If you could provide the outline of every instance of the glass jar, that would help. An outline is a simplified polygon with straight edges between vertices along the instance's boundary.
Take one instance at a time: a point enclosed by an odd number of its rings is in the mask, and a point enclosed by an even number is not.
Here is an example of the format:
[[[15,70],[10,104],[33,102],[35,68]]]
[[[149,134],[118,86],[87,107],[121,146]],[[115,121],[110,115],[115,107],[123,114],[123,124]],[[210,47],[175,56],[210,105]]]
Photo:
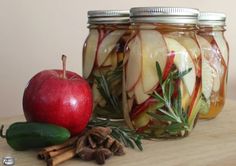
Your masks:
[[[97,117],[107,118],[112,119],[123,119],[122,98],[122,67],[124,55],[124,46],[129,36],[129,30],[128,32],[129,22],[129,11],[111,10],[98,10],[94,11],[88,11],[89,34],[85,42],[83,50],[83,74],[84,78],[88,80],[92,89],[94,102],[93,105],[93,115]]]
[[[199,27],[198,36],[198,40],[200,47],[202,51],[202,78],[203,94],[207,102],[201,111],[200,117],[202,118],[209,119],[214,118],[221,112],[225,102],[226,89],[228,68],[229,55],[229,51],[228,44],[224,36],[225,26],[225,21],[226,17],[225,14],[219,13],[215,13],[201,12],[199,16],[199,21],[198,25]]]
[[[145,133],[151,138],[176,137],[186,136],[193,128],[196,122],[201,105],[202,98],[201,94],[202,90],[201,77],[201,52],[197,42],[196,36],[198,11],[197,9],[185,8],[151,7],[142,7],[140,8],[133,8],[130,10],[132,34],[130,39],[127,44],[125,51],[124,69],[123,80],[123,98],[124,116],[127,124],[138,132]]]

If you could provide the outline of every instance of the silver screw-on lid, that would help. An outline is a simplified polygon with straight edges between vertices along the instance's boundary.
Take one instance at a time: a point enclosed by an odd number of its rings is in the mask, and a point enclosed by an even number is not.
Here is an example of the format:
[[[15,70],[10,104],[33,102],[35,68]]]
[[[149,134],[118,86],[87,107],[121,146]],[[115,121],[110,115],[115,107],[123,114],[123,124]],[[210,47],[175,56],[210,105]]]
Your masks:
[[[226,19],[226,15],[224,13],[208,12],[200,12],[198,19],[198,25],[202,25],[213,26],[217,25],[221,26],[224,26],[225,24]]]
[[[199,12],[199,10],[194,8],[173,7],[172,7],[140,7],[136,8],[131,8],[130,11],[131,22],[151,22],[164,23],[183,24],[196,24]]]
[[[88,23],[91,24],[125,24],[129,23],[129,11],[127,10],[95,10],[91,11],[88,11],[87,16],[88,14]]]

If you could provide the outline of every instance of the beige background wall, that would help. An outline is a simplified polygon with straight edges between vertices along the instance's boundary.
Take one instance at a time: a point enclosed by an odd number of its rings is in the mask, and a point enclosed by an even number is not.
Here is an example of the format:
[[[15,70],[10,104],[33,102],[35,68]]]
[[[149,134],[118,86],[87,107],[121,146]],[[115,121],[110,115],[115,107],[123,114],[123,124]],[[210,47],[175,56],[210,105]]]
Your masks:
[[[236,75],[233,74],[236,69],[235,60],[236,62],[236,10],[232,0],[158,0],[83,0],[0,0],[0,117],[5,116],[9,116],[22,113],[21,101],[24,88],[28,80],[36,73],[44,69],[57,68],[61,67],[60,57],[62,53],[68,55],[68,69],[81,74],[81,53],[83,43],[87,35],[88,31],[86,27],[87,17],[87,11],[95,9],[128,9],[134,6],[182,6],[199,8],[203,10],[220,11],[227,13],[227,30],[226,37],[227,37],[231,48],[230,55],[230,67],[228,93],[228,97],[236,100]]]

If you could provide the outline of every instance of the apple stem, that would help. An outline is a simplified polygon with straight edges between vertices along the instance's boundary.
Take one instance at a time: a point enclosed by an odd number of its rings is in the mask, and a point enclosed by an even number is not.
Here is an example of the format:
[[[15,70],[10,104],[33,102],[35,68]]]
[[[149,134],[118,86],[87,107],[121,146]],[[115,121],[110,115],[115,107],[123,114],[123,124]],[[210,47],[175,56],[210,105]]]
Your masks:
[[[62,77],[63,79],[67,79],[66,74],[66,59],[67,59],[66,55],[62,55],[62,59],[61,57],[62,61],[63,67],[63,73]]]

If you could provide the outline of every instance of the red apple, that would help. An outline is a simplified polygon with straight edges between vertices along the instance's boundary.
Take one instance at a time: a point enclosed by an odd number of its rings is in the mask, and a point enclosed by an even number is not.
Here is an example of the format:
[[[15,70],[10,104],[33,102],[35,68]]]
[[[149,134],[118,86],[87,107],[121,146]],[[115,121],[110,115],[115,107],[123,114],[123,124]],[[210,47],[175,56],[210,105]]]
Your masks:
[[[63,65],[63,70],[48,70],[42,71],[35,75],[29,82],[24,92],[23,99],[23,108],[25,116],[27,121],[36,122],[42,122],[54,124],[67,128],[71,133],[73,135],[77,134],[84,130],[91,116],[93,103],[92,98],[92,93],[89,84],[82,77],[75,73],[65,70],[65,65],[66,57],[62,55]]]

